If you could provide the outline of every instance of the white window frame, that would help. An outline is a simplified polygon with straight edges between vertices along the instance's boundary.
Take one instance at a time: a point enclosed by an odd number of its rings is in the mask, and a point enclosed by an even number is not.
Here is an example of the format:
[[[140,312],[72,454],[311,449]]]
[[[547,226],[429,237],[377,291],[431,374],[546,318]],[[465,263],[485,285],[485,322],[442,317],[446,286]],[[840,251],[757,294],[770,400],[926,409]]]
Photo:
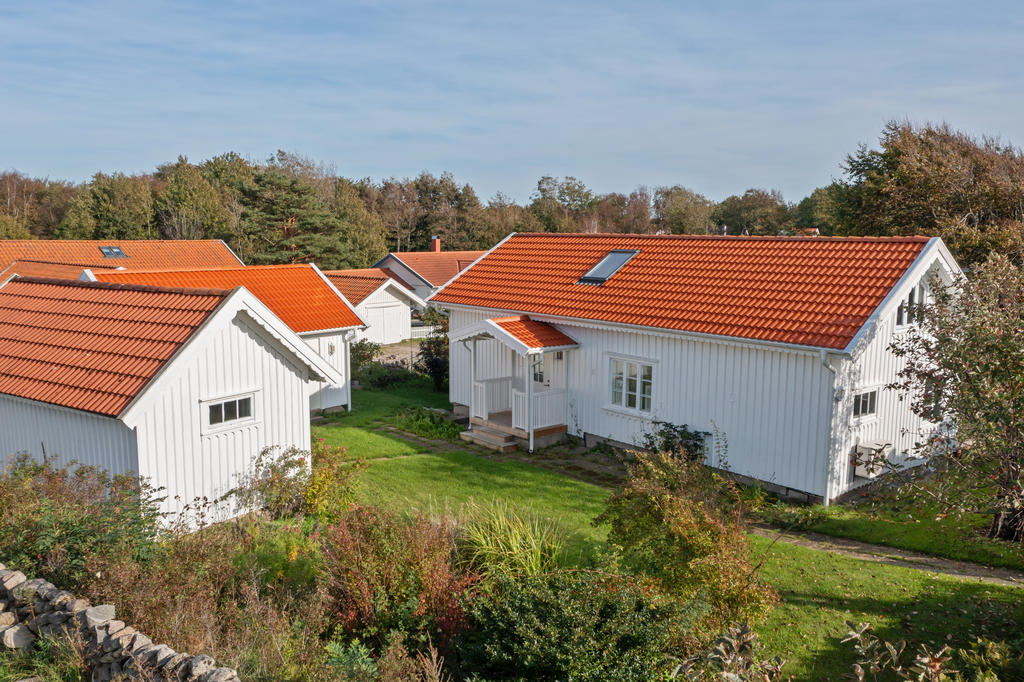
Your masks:
[[[880,392],[880,387],[876,386],[868,386],[856,389],[852,396],[852,417],[856,423],[862,423],[877,419],[878,415]],[[857,406],[858,400],[865,396],[869,396],[874,393],[873,401],[868,397],[869,402],[873,402],[874,411],[857,415]]]
[[[257,411],[257,390],[251,390],[199,401],[202,427],[201,431],[204,435],[229,431],[259,422]],[[250,399],[250,415],[246,417],[236,418],[214,424],[210,424],[210,408],[220,404],[239,401],[246,398]]]
[[[896,310],[895,329],[905,329],[916,325],[919,321],[918,317],[921,306],[926,304],[928,292],[928,287],[922,278],[901,300]]]
[[[656,403],[657,368],[658,362],[650,359],[631,356],[614,354],[607,354],[607,369],[605,391],[605,409],[612,411],[645,418],[653,418]],[[623,384],[619,404],[614,401],[616,370],[616,363],[622,363],[623,372],[622,377]],[[643,372],[644,367],[650,367],[650,389],[648,397],[642,394]],[[629,365],[636,365],[636,382],[635,392],[631,393],[628,389]],[[640,408],[642,397],[647,397],[649,401],[649,409]],[[632,407],[627,405],[629,395],[634,395],[636,399],[636,405]]]

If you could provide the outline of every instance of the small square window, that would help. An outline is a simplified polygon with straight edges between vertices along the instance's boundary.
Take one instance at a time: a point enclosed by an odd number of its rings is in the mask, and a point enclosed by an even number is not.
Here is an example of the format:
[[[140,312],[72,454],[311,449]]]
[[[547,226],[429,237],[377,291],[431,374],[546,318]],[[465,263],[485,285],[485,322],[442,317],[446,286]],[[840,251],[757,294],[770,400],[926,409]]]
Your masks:
[[[252,399],[248,397],[238,400],[238,418],[247,418],[252,415],[251,404]]]
[[[854,395],[853,408],[853,417],[858,418],[876,414],[877,390],[866,392]]]
[[[223,405],[218,403],[214,405],[209,406],[209,423],[212,425],[219,424],[224,421],[223,412]]]
[[[233,401],[228,401],[223,404],[224,408],[224,421],[230,421],[238,419],[237,408],[237,401],[231,400]]]
[[[252,419],[253,413],[253,399],[251,395],[243,397],[207,403],[207,426],[215,426]]]
[[[99,249],[104,258],[128,258],[120,246],[100,246]]]

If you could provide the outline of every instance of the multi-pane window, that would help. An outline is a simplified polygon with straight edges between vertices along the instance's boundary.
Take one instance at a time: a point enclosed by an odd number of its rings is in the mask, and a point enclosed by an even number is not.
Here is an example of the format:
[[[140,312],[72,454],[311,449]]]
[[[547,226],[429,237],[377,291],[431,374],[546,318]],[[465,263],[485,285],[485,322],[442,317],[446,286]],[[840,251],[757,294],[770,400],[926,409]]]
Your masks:
[[[876,414],[877,389],[854,395],[853,404],[853,417],[863,417]]]
[[[207,404],[208,414],[208,422],[210,426],[215,426],[235,421],[243,420],[251,418],[252,414],[252,396],[246,396]]]
[[[120,246],[100,246],[99,249],[104,258],[128,258]]]
[[[653,365],[619,359],[611,359],[611,403],[617,406],[649,412],[652,404]]]
[[[536,362],[532,363],[532,373],[534,382],[543,384],[545,380],[545,356],[541,354]]]

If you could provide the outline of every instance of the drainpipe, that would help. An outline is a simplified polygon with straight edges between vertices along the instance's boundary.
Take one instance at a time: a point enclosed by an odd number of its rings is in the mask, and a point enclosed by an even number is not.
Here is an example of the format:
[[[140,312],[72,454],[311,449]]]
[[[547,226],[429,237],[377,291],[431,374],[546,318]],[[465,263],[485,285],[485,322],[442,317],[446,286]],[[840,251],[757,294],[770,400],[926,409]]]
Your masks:
[[[345,354],[344,359],[344,368],[346,383],[346,412],[352,412],[352,383],[353,379],[351,373],[351,359],[350,352],[351,340],[355,337],[355,332],[344,332],[343,337]]]
[[[525,377],[527,384],[527,429],[529,440],[529,451],[532,455],[534,449],[533,412],[533,392],[534,394],[533,384],[534,356],[527,354],[526,357],[527,376]]]
[[[825,490],[823,496],[823,505],[827,507],[830,503],[829,493],[832,476],[832,469],[834,450],[833,436],[835,432],[836,402],[835,403],[836,380],[838,376],[837,370],[832,366],[829,360],[829,354],[827,350],[821,348],[820,353],[821,364],[832,374],[832,389],[828,400],[829,410],[828,429],[826,435],[826,467]]]

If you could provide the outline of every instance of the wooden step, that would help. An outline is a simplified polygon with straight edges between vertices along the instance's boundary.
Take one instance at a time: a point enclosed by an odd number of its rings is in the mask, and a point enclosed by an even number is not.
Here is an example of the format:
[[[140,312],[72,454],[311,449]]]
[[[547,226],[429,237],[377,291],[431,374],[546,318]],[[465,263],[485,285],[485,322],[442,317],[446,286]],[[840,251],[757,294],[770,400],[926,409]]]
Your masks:
[[[460,438],[465,441],[474,443],[483,447],[503,453],[507,453],[515,451],[518,447],[518,439],[513,436],[480,426],[474,426],[472,430],[464,431],[460,433]]]

